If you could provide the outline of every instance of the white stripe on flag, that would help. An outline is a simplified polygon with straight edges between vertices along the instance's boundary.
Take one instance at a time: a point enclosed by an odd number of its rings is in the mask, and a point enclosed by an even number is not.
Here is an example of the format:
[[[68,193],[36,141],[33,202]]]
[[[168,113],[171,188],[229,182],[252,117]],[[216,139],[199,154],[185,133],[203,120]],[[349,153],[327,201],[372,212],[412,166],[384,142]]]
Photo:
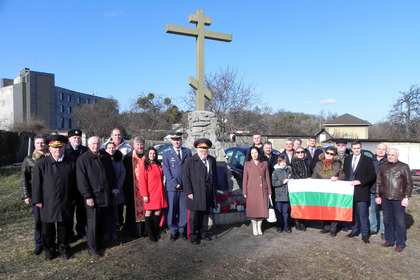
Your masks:
[[[354,190],[354,186],[351,186],[351,181],[332,181],[329,179],[293,179],[288,182],[288,187],[289,193],[300,192],[310,192],[331,193],[353,195]]]

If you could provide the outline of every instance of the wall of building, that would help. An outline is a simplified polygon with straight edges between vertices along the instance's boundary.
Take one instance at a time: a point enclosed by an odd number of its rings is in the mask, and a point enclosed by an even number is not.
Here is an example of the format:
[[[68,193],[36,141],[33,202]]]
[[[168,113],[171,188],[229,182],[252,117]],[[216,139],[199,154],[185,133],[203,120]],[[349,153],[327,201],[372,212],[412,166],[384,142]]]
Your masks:
[[[1,88],[0,89],[0,129],[6,130],[12,123],[13,125],[13,117],[14,113],[13,108],[13,86],[9,86]]]
[[[325,129],[332,137],[337,138],[341,138],[362,139],[368,139],[368,127],[355,127],[348,126],[344,127],[324,127]]]

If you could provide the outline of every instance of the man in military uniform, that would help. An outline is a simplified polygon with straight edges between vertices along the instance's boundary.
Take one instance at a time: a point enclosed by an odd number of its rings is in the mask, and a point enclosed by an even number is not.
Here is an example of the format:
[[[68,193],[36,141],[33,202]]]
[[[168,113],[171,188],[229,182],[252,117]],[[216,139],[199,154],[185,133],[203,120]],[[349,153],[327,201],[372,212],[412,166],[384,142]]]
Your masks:
[[[195,155],[187,159],[182,174],[182,179],[184,194],[186,197],[186,204],[189,211],[189,238],[192,244],[196,245],[200,244],[200,239],[204,239],[208,241],[213,240],[208,232],[208,217],[211,207],[215,208],[216,204],[217,178],[216,159],[208,154],[208,149],[212,146],[212,142],[208,139],[202,138],[194,141],[194,146],[198,152]]]
[[[174,242],[180,235],[185,239],[187,239],[187,232],[186,228],[187,222],[187,211],[185,197],[183,193],[182,174],[182,170],[186,159],[192,156],[191,150],[182,146],[182,133],[178,132],[171,133],[171,139],[172,147],[170,150],[163,153],[163,159],[162,163],[163,167],[163,171],[166,179],[166,185],[165,183],[169,208],[168,207],[167,220],[168,225],[171,234],[170,239]]]
[[[42,237],[45,254],[45,260],[49,261],[55,257],[56,243],[56,235],[58,242],[58,248],[59,252],[64,259],[69,259],[71,256],[69,242],[69,233],[72,206],[76,189],[76,178],[75,163],[67,159],[64,155],[65,148],[64,145],[68,141],[66,137],[61,135],[53,135],[46,138],[46,142],[49,146],[50,156],[44,158],[40,160],[35,164],[32,184],[32,203],[40,209],[42,225]]]
[[[73,208],[72,213],[71,225],[70,234],[70,238],[75,241],[81,238],[86,238],[86,209],[84,204],[84,200],[79,191],[76,194],[76,203]],[[82,145],[82,131],[79,129],[73,129],[68,132],[68,138],[69,142],[66,146],[65,154],[69,159],[76,163],[79,156],[89,150],[87,147]],[[76,229],[76,235],[74,235],[73,228],[74,220],[73,218],[76,211],[76,222],[77,220]]]

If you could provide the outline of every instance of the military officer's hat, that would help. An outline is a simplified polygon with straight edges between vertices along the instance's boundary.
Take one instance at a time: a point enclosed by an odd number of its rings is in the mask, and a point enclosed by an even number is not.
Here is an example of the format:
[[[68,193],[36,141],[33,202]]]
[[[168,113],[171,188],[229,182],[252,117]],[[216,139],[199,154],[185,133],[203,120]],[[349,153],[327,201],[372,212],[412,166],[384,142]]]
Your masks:
[[[205,138],[199,138],[201,139],[197,139],[194,143],[194,147],[197,148],[202,148],[206,149],[211,148],[212,144],[212,143],[209,139]]]
[[[58,135],[51,135],[46,138],[45,141],[50,147],[54,147],[55,148],[64,146],[68,141],[67,137],[66,137],[62,135],[56,134]]]
[[[182,138],[183,133],[179,132],[170,132],[170,138],[174,140],[178,140]]]
[[[71,129],[73,130],[69,130],[68,133],[68,137],[77,136],[82,136],[82,131],[79,129]]]

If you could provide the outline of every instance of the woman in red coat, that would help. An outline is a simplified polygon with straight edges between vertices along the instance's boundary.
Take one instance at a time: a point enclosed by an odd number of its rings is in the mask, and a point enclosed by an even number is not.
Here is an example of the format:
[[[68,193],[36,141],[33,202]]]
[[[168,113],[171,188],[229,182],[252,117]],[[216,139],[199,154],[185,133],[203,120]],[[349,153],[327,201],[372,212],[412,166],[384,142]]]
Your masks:
[[[140,170],[139,179],[140,194],[143,198],[144,203],[146,228],[150,241],[156,242],[159,237],[158,233],[161,217],[162,209],[167,207],[167,203],[165,193],[163,181],[163,173],[161,165],[157,158],[157,151],[152,146],[146,151],[146,155],[144,163]]]
[[[246,214],[251,220],[253,228],[253,235],[262,235],[262,231],[261,227],[263,219],[268,217],[268,196],[271,195],[271,183],[267,161],[260,161],[261,154],[260,156],[261,151],[257,147],[253,147],[248,151],[250,160],[246,162],[244,166],[243,185],[243,194],[247,201],[247,205]]]

